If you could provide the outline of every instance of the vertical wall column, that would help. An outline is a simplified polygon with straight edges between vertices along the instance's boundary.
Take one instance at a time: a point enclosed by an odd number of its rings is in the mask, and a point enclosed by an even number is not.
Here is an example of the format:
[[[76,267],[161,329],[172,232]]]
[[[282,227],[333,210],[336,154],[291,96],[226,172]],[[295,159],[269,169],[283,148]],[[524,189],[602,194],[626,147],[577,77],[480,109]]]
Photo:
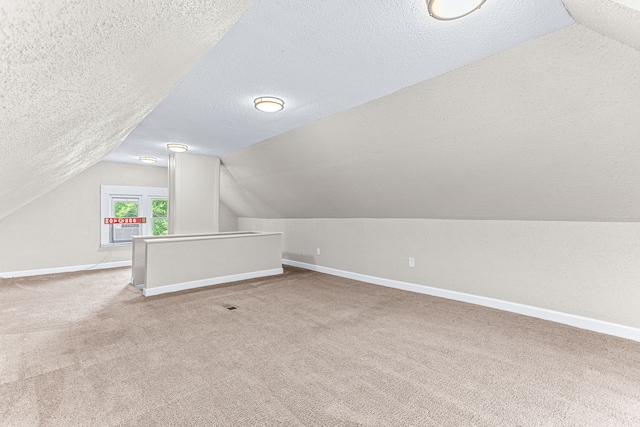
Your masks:
[[[220,164],[220,159],[216,157],[195,155],[184,153],[174,153],[169,156],[169,226],[168,230],[169,234],[181,234],[210,233],[219,231]]]

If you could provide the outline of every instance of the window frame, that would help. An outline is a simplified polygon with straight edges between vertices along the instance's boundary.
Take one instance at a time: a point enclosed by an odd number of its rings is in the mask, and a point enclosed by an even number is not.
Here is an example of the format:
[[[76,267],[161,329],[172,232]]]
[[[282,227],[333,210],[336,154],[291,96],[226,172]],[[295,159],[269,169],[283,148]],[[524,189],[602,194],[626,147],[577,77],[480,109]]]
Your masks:
[[[149,199],[149,205],[150,217],[149,215],[150,231],[151,235],[153,235],[154,227],[154,221],[167,221],[167,235],[168,233],[168,216],[169,212],[168,207],[168,198],[164,197],[159,197],[151,196]],[[153,202],[156,200],[167,200],[167,209],[166,216],[161,217],[157,217],[153,216]]]
[[[137,213],[136,217],[140,217],[141,206],[141,197],[135,196],[131,196],[125,197],[112,195],[110,198],[109,217],[116,217],[116,207],[117,203],[122,202],[128,203],[129,202],[134,202],[137,206]],[[132,243],[127,241],[116,241],[115,236],[115,228],[116,224],[109,224],[109,229],[110,235],[108,244]],[[143,231],[142,224],[123,224],[122,227],[132,228],[135,227],[138,232],[134,235],[142,235]]]
[[[153,235],[152,202],[153,199],[168,199],[168,188],[159,187],[101,185],[101,213],[100,222],[101,226],[100,247],[130,246],[133,242],[124,242],[112,243],[110,239],[111,232],[109,224],[104,224],[103,218],[114,217],[114,199],[123,199],[138,200],[138,217],[143,217],[147,218],[147,222],[140,225],[140,235]]]

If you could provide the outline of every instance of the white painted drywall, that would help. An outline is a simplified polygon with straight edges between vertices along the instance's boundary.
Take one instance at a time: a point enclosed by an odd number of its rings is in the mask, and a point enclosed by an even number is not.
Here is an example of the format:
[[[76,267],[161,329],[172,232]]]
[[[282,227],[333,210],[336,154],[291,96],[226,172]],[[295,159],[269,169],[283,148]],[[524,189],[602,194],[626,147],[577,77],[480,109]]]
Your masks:
[[[274,0],[257,0],[219,42],[175,87],[172,91],[131,133],[122,145],[108,156],[109,161],[135,162],[134,154],[144,149],[163,160],[167,137],[188,143],[190,153],[223,156],[284,132],[351,108],[554,31],[574,23],[560,0],[512,1],[488,1],[477,12],[452,22],[444,22],[429,17],[425,0],[368,0],[364,2],[337,0],[309,1]],[[277,114],[265,114],[253,108],[253,100],[259,96],[277,96],[285,99],[285,109]]]
[[[640,51],[640,1],[636,0],[563,0],[566,7],[573,18],[580,24],[607,37],[625,44]]]
[[[109,162],[100,162],[16,211],[0,220],[0,272],[32,270],[114,262],[131,260],[131,246],[111,247],[100,247],[100,185],[127,185],[153,187],[167,187],[167,168],[139,165],[120,164]]]
[[[221,199],[241,217],[281,218],[346,217],[608,221],[640,221],[640,52],[576,24],[512,49],[352,109],[286,133],[223,157]]]
[[[0,142],[0,219],[99,161],[113,150],[168,93],[171,89],[215,44],[249,7],[251,0],[186,0],[177,2],[165,0],[96,0],[86,1],[64,0],[39,1],[29,0],[1,0],[0,5]],[[148,153],[140,152],[130,155],[133,160]],[[169,142],[153,140],[159,144]]]
[[[219,231],[220,159],[216,157],[189,154],[185,153],[174,153],[169,156],[169,234],[183,234],[214,233]]]
[[[147,240],[146,245],[146,257],[144,279],[145,288],[151,288],[217,278],[274,269],[282,267],[281,248],[282,235],[278,233],[262,233],[258,234],[215,235],[192,237],[184,237]]]
[[[634,327],[640,327],[640,223],[624,223],[525,221],[434,220],[412,219],[261,219],[239,218],[239,230],[272,231],[283,232],[283,258],[383,278],[397,280],[533,306]],[[409,257],[415,259],[415,267],[409,267]]]
[[[219,232],[229,232],[238,230],[238,218],[236,214],[224,204],[220,202],[219,211]]]

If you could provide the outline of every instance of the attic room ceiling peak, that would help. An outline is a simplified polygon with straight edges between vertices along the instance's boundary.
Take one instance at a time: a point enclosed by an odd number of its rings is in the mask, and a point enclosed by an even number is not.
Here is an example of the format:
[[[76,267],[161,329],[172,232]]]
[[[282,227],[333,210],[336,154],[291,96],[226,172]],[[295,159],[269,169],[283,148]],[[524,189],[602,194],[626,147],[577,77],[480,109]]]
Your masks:
[[[450,21],[439,21],[430,17],[426,0],[375,0],[364,2],[329,0],[318,2],[293,2],[286,0],[257,0],[212,50],[177,84],[171,92],[129,135],[120,147],[108,156],[105,160],[134,163],[141,152],[158,157],[158,166],[167,166],[165,141],[179,140],[189,145],[190,153],[222,157],[291,130],[355,107],[555,31],[574,23],[560,0],[515,1],[509,0],[487,0],[481,8],[461,19]],[[255,98],[272,95],[286,101],[285,108],[276,114],[265,114],[253,107]]]

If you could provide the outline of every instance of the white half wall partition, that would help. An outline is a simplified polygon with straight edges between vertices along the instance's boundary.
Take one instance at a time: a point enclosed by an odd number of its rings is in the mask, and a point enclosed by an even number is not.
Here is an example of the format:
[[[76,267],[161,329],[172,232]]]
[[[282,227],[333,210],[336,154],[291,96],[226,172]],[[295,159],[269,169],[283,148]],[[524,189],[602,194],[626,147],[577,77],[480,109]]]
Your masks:
[[[147,242],[149,241],[162,239],[192,237],[221,236],[259,234],[258,232],[242,232],[233,231],[227,232],[194,235],[192,234],[168,235],[148,236],[132,236],[132,270],[130,283],[141,289],[142,289],[145,282],[146,268],[146,256]]]
[[[135,277],[131,280],[138,287],[142,289],[145,296],[149,296],[259,277],[282,274],[282,233],[264,232],[245,232],[243,233],[226,233],[173,236],[142,237],[134,239],[134,250],[132,271]]]

